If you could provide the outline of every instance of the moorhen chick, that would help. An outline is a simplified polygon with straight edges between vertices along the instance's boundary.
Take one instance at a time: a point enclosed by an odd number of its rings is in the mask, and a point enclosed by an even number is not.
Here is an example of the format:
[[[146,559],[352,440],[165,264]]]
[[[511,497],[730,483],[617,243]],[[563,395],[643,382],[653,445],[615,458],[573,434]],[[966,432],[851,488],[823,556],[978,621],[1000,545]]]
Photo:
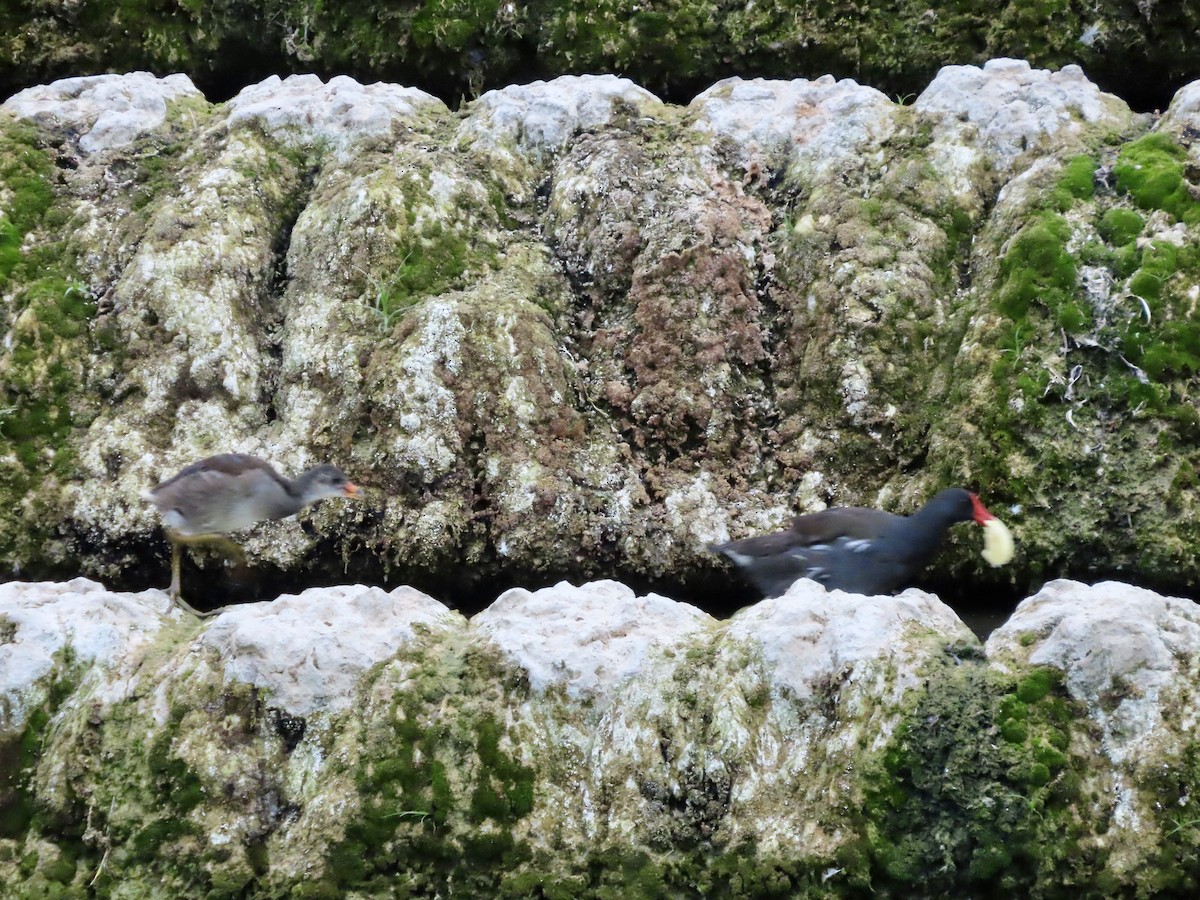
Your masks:
[[[160,512],[172,549],[172,580],[167,592],[180,607],[197,616],[212,615],[214,611],[200,613],[182,599],[180,585],[181,554],[183,545],[210,544],[234,554],[244,563],[242,548],[225,536],[229,533],[247,528],[260,521],[285,518],[320,500],[340,496],[353,497],[360,491],[337,466],[325,464],[309,469],[294,480],[282,476],[267,462],[251,455],[230,453],[212,456],[191,464],[143,495]]]
[[[767,598],[781,596],[797,580],[808,577],[831,589],[866,595],[888,594],[906,585],[935,555],[949,526],[971,520],[985,527],[985,559],[995,567],[1007,563],[1013,556],[1012,538],[1004,524],[985,508],[976,494],[960,488],[945,489],[909,518],[870,508],[835,508],[795,517],[789,530],[711,546],[710,550],[723,554],[740,567]]]

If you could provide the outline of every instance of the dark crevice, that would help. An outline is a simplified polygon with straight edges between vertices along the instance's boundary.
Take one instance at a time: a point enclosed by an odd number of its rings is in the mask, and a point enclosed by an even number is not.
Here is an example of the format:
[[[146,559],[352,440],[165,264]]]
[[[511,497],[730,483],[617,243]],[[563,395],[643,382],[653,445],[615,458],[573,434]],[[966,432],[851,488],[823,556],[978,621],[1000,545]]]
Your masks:
[[[266,422],[271,423],[279,419],[276,404],[283,358],[282,335],[286,314],[284,299],[290,280],[287,257],[294,229],[314,190],[320,167],[316,161],[306,160],[301,164],[297,188],[282,211],[282,219],[272,242],[273,263],[269,279],[265,287],[264,304],[267,314],[261,328],[263,357],[268,362],[264,376],[262,403]]]
[[[534,570],[496,561],[494,550],[488,547],[485,560],[470,566],[449,559],[436,570],[385,563],[361,550],[344,561],[334,541],[323,541],[307,557],[318,563],[311,571],[286,573],[266,562],[254,561],[241,570],[214,553],[184,554],[182,581],[185,598],[200,611],[220,606],[270,600],[283,594],[296,594],[310,588],[350,584],[375,585],[389,591],[401,586],[412,586],[469,617],[485,609],[507,590],[517,587],[532,591],[566,581],[576,585],[608,578],[623,583],[640,595],[654,593],[695,606],[722,621],[762,599],[759,593],[720,557],[703,558],[700,565],[670,577],[649,577],[620,565]],[[1194,587],[1139,579],[1127,572],[1080,567],[1065,567],[1050,574],[1024,576],[1019,583],[982,581],[975,579],[928,575],[911,585],[937,595],[982,639],[1009,618],[1019,602],[1055,578],[1069,578],[1090,584],[1105,580],[1117,580],[1170,596],[1196,599]],[[128,560],[119,577],[98,579],[110,590],[135,592],[153,588],[165,589],[170,577],[170,549],[164,534],[157,530],[154,534],[124,541],[110,558]],[[42,566],[18,573],[8,572],[0,581],[70,580],[82,573],[62,566]]]

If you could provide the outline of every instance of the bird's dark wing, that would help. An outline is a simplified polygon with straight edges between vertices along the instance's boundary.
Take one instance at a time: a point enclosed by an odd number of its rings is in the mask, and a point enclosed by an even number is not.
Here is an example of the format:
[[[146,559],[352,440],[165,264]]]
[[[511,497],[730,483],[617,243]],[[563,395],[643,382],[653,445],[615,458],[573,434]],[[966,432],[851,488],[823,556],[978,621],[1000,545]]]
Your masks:
[[[798,546],[796,535],[789,531],[781,531],[711,546],[710,549],[714,552],[746,557],[759,558],[775,556],[789,552]]]
[[[157,485],[152,491],[156,492],[192,475],[208,473],[218,473],[235,477],[256,469],[262,470],[281,483],[282,479],[270,464],[260,458],[247,454],[227,453],[211,456],[188,465],[168,480]]]
[[[784,533],[792,541],[789,546],[827,544],[839,538],[872,540],[878,537],[891,525],[904,518],[881,510],[855,507],[841,507],[798,516],[793,520],[789,531]]]
[[[809,547],[832,544],[840,538],[851,540],[872,540],[877,538],[888,526],[903,518],[886,512],[864,508],[847,507],[829,509],[814,513],[797,516],[787,530],[757,536],[713,546],[712,551],[727,553],[731,551],[745,557],[759,558],[794,552]]]

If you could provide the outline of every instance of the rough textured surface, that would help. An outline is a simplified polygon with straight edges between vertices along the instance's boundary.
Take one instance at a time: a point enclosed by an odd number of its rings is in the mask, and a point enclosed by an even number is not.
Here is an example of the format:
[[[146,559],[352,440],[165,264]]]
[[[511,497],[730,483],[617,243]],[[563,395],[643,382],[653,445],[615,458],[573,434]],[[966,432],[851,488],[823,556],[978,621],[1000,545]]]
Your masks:
[[[160,591],[117,595],[81,578],[73,582],[5,585],[0,614],[0,878],[14,899],[91,893],[99,897],[391,897],[400,885],[411,896],[629,896],[822,897],[1057,896],[1065,883],[1080,897],[1184,895],[1196,886],[1200,752],[1196,740],[1200,615],[1193,604],[1117,583],[1052,582],[1024,603],[985,647],[935,596],[913,589],[895,597],[851,597],[805,581],[720,623],[690,606],[607,582],[507,592],[469,622],[414,589],[328,588],[230,610],[204,622],[180,617]]]
[[[531,689],[539,694],[554,686],[562,686],[570,698],[578,702],[587,698],[601,708],[622,682],[641,671],[650,655],[689,640],[713,624],[712,618],[693,607],[654,594],[638,598],[632,590],[616,582],[594,582],[578,588],[566,583],[533,592],[518,588],[505,593],[472,620],[480,635],[490,639],[502,652],[525,670]]]
[[[332,6],[307,0],[225,0],[172,7],[134,6],[115,0],[16,0],[0,11],[0,93],[80,72],[133,70],[182,71],[219,90],[276,72],[349,73],[363,82],[381,80],[419,85],[451,102],[518,79],[588,72],[620,72],[657,91],[684,92],[729,75],[815,78],[827,72],[840,72],[899,96],[918,93],[939,66],[948,61],[978,64],[997,56],[1021,56],[1049,68],[1080,62],[1106,89],[1129,92],[1144,109],[1160,104],[1171,88],[1200,75],[1191,48],[1200,20],[1191,4],[1102,0],[1087,4],[1029,2],[999,7],[984,0],[963,0],[948,9],[915,2],[830,3],[803,7],[680,0],[638,6],[606,0],[544,4],[439,3],[414,9],[380,11],[374,4],[352,0]]]
[[[181,622],[182,616],[157,590],[133,594],[110,593],[97,583],[81,578],[62,584],[17,582],[0,585],[0,715],[0,731],[7,733],[20,732],[28,725],[29,711],[44,702],[50,681],[77,666],[102,672],[116,686],[130,674],[129,658],[136,658],[166,622]]]
[[[313,577],[448,587],[451,605],[476,603],[492,576],[526,584],[621,573],[678,583],[735,582],[706,544],[777,527],[794,513],[857,503],[909,513],[944,485],[971,485],[1013,527],[1020,551],[1013,567],[992,570],[977,557],[978,536],[959,528],[931,576],[995,588],[1099,569],[1183,587],[1200,573],[1196,403],[1189,386],[1200,365],[1193,314],[1200,207],[1190,193],[1193,90],[1184,88],[1160,124],[1135,114],[1071,67],[1053,73],[1014,59],[944,69],[910,107],[849,80],[723,80],[682,109],[614,76],[568,77],[490,92],[458,114],[416,89],[310,76],[269,79],[214,107],[177,80],[118,75],[41,88],[36,106],[12,102],[0,128],[7,165],[1,174],[0,559],[12,574],[89,574],[134,587],[165,578],[165,545],[141,492],[191,459],[222,450],[258,453],[289,473],[329,460],[372,488],[360,504],[330,504],[244,535],[264,591],[302,588]],[[88,153],[86,127],[141,93],[166,113],[142,122],[131,144]],[[184,580],[212,586],[211,606],[226,599],[211,556],[199,555]],[[1081,472],[1106,489],[1079,492]]]
[[[337,76],[324,83],[316,75],[294,75],[282,80],[276,76],[243,89],[227,105],[229,126],[254,124],[273,138],[309,146],[316,144],[341,148],[349,142],[391,137],[396,126],[412,119],[423,109],[435,112],[447,112],[440,100],[420,90],[388,84],[362,85],[347,76]]]
[[[126,75],[107,75],[74,77],[20,91],[5,102],[3,108],[18,117],[36,122],[48,130],[68,130],[78,135],[80,150],[89,154],[126,146],[144,134],[155,130],[165,122],[169,102],[188,97],[202,99],[202,95],[184,74],[174,74],[161,79],[143,71]]]
[[[851,154],[873,151],[894,129],[892,113],[898,108],[881,91],[827,75],[815,80],[774,81],[762,78],[747,80],[737,77],[724,79],[698,95],[688,107],[695,113],[697,130],[729,142],[735,160],[745,167],[748,179],[770,178],[772,172],[785,172],[793,165],[800,165],[811,180],[836,173]]]
[[[1191,600],[1166,597],[1118,582],[1104,582],[1090,586],[1070,581],[1053,581],[1018,607],[1011,619],[988,639],[987,653],[992,663],[1016,670],[1047,666],[1059,672],[1067,694],[1084,710],[1090,727],[1081,730],[1071,750],[1087,759],[1085,793],[1090,792],[1092,817],[1105,823],[1110,867],[1138,883],[1142,890],[1176,886],[1177,872],[1154,873],[1151,860],[1161,859],[1165,847],[1190,846],[1197,834],[1197,750],[1195,734],[1200,717],[1200,700],[1194,687],[1200,670],[1200,608]]]
[[[1070,145],[1073,139],[1086,138],[1089,132],[1104,128],[1119,132],[1129,126],[1129,110],[1123,101],[1100,91],[1075,64],[1054,72],[1032,68],[1026,60],[995,59],[979,66],[946,66],[914,102],[914,109],[934,124],[930,151],[940,172],[948,174],[965,204],[994,202],[993,186],[1002,186],[1017,173],[1016,165],[1028,166],[1030,148]],[[984,178],[992,171],[996,180],[991,186]]]
[[[319,710],[338,711],[351,702],[355,686],[368,668],[389,658],[417,635],[461,627],[461,618],[434,599],[405,586],[388,593],[378,588],[350,586],[310,590],[300,595],[284,595],[271,602],[236,606],[223,613],[203,634],[196,647],[214,650],[223,661],[226,682],[251,685],[268,693],[275,707],[291,715],[304,716]]]

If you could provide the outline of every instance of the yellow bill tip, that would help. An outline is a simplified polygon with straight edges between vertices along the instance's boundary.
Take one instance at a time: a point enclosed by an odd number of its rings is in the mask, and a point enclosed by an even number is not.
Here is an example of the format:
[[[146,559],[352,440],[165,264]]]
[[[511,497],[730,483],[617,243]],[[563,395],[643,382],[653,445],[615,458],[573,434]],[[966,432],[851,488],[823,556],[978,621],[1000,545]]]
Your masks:
[[[981,556],[991,565],[998,567],[1006,564],[1012,560],[1015,550],[1014,540],[1011,533],[1005,524],[997,518],[991,518],[983,524],[984,536],[984,549]]]

